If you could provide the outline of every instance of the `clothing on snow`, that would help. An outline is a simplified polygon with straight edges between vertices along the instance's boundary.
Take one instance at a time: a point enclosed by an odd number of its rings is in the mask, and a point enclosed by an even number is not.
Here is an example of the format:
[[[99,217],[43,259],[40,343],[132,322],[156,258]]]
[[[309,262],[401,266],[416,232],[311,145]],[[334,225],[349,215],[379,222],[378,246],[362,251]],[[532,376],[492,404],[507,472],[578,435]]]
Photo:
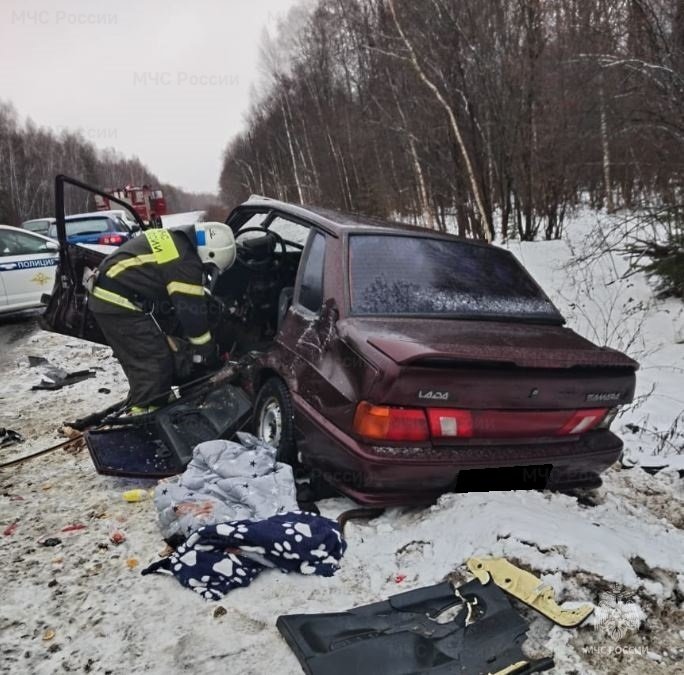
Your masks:
[[[171,556],[151,564],[142,574],[162,571],[173,574],[181,584],[193,590],[208,600],[218,600],[234,588],[248,585],[266,567],[276,567],[284,572],[296,571],[305,574],[332,576],[339,567],[339,563],[346,549],[346,543],[336,522],[313,514],[295,511],[258,521],[241,520],[203,527],[193,534]]]
[[[196,446],[191,461],[181,476],[159,483],[155,490],[154,502],[158,512],[160,528],[165,539],[170,540],[187,537],[201,526],[235,520],[262,520],[274,515],[297,510],[296,490],[291,466],[276,461],[276,449],[248,433],[238,432],[239,443],[225,440],[207,441]]]

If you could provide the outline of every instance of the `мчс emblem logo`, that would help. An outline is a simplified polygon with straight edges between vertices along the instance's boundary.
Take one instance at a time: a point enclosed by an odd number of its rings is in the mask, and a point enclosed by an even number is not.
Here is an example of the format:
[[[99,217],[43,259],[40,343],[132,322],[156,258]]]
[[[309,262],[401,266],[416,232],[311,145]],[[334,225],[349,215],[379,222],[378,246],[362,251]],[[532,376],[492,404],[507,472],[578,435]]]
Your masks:
[[[607,635],[615,641],[621,641],[627,636],[637,631],[641,624],[644,614],[638,604],[632,601],[633,593],[626,592],[617,585],[613,585],[610,591],[601,593],[599,602],[594,614],[594,623],[595,629]]]

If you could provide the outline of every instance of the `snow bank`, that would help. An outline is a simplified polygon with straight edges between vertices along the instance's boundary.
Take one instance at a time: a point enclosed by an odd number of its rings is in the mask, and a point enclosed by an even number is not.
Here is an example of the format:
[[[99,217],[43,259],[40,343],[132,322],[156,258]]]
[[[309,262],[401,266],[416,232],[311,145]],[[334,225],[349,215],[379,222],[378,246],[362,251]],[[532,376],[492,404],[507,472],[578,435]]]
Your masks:
[[[635,403],[621,412],[613,427],[625,439],[626,455],[631,461],[652,464],[651,455],[674,456],[684,452],[684,304],[678,299],[658,300],[653,297],[652,286],[643,274],[628,276],[629,264],[627,258],[613,251],[601,251],[608,245],[620,246],[622,216],[606,216],[583,208],[567,226],[567,235],[564,241],[540,242],[510,242],[507,246],[535,277],[567,319],[568,326],[594,342],[623,351],[640,363]]]

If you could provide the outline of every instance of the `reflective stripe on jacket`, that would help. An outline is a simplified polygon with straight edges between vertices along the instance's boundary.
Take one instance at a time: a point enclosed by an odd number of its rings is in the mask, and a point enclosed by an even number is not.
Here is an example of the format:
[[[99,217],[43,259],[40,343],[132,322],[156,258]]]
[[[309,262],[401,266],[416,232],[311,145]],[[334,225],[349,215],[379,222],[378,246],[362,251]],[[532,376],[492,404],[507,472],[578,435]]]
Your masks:
[[[163,314],[173,313],[181,325],[185,335],[195,346],[211,342],[207,316],[207,303],[203,286],[204,272],[202,264],[195,248],[184,233],[161,229],[151,229],[125,243],[101,263],[97,281],[88,301],[91,311],[110,314],[142,311],[144,307],[152,307]]]

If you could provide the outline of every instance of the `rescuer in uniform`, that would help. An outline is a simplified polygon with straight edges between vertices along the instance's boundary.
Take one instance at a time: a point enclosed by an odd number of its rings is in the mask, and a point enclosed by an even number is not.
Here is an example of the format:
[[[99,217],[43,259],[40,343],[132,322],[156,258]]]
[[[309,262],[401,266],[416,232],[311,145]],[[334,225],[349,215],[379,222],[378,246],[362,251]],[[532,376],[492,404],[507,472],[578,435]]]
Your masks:
[[[219,274],[229,268],[235,260],[235,244],[233,234],[227,225],[220,223],[200,223],[173,230],[151,229],[125,243],[101,262],[89,296],[88,305],[129,382],[130,390],[127,402],[130,414],[141,414],[167,402],[174,379],[173,357],[165,329],[171,319],[177,324],[172,334],[186,338],[192,347],[194,361],[210,366],[218,362],[218,350],[209,328],[207,299],[204,291],[205,275],[212,268]]]

